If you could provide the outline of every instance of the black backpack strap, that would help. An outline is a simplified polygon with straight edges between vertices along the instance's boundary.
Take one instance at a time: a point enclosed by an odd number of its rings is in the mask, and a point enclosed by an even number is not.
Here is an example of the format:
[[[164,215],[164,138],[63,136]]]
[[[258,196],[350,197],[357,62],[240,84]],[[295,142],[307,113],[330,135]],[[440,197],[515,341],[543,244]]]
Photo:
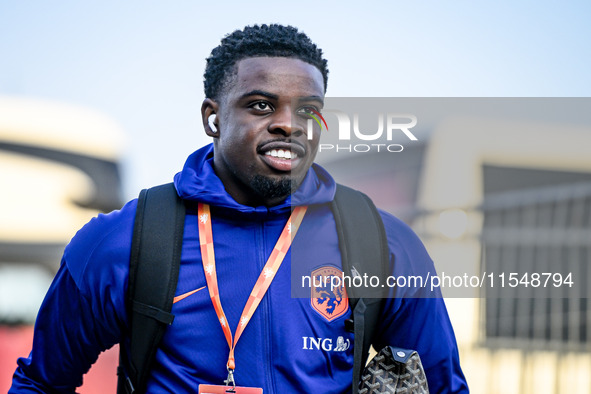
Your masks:
[[[331,207],[335,218],[344,273],[352,278],[356,276],[378,276],[382,285],[389,272],[389,252],[385,230],[379,212],[369,197],[362,193],[341,185],[337,185],[336,193]],[[357,387],[361,372],[367,361],[369,351],[380,314],[387,289],[380,286],[376,288],[356,288],[352,286],[347,289],[352,312],[352,319],[348,319],[345,323],[347,330],[354,332],[353,392],[357,394]]]
[[[172,324],[174,316],[170,313],[178,280],[185,218],[185,207],[183,201],[177,195],[174,185],[171,183],[143,190],[138,199],[131,250],[128,290],[129,332],[129,353],[126,353],[123,344],[120,353],[120,365],[118,369],[118,393],[136,393],[145,391],[150,369],[159,344],[167,327]]]

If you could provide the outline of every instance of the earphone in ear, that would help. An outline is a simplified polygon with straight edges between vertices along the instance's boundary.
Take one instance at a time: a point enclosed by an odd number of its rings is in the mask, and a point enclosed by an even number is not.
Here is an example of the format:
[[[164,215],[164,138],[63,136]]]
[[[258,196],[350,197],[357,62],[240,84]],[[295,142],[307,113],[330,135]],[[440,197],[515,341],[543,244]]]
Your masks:
[[[208,117],[208,122],[209,126],[212,131],[212,132],[217,133],[217,128],[215,124],[216,114],[213,114]]]

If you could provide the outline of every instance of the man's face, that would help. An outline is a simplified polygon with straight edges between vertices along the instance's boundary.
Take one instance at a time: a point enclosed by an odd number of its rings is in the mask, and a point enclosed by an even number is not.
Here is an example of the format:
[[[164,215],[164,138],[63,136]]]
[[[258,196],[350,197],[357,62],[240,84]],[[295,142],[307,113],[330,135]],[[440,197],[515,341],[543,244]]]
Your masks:
[[[301,184],[316,155],[320,132],[316,128],[312,140],[307,137],[307,122],[310,109],[320,111],[323,105],[324,91],[323,76],[316,67],[298,59],[277,57],[256,57],[241,60],[236,64],[237,72],[219,102],[211,102],[210,112],[204,111],[204,118],[211,112],[216,112],[217,133],[207,133],[214,137],[214,166],[228,193],[238,202],[247,205],[275,205],[281,202],[290,192]]]

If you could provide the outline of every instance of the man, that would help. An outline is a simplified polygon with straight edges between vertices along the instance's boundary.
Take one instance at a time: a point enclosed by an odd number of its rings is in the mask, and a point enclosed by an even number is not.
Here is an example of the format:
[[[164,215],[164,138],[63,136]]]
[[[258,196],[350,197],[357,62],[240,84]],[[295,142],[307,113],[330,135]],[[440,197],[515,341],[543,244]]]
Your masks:
[[[335,192],[335,182],[323,169],[313,163],[320,137],[318,128],[309,139],[306,126],[309,113],[322,110],[328,72],[322,53],[304,34],[289,26],[265,25],[245,28],[224,38],[208,59],[205,74],[205,100],[202,106],[203,127],[214,143],[193,153],[175,179],[176,191],[188,204],[180,271],[172,312],[176,317],[160,344],[147,386],[147,392],[196,392],[199,384],[222,384],[230,367],[239,386],[262,387],[265,393],[333,393],[351,392],[354,336],[343,326],[350,313],[345,300],[329,311],[313,307],[310,299],[291,298],[290,252],[297,247],[307,265],[295,270],[307,274],[320,268],[336,274],[341,266],[335,224],[329,206]],[[132,232],[137,199],[115,212],[95,218],[77,233],[65,250],[61,267],[38,314],[33,349],[28,358],[19,360],[11,392],[73,392],[101,351],[119,343],[127,349],[128,312],[125,305]],[[386,301],[374,343],[417,349],[423,359],[431,392],[457,392],[468,391],[459,364],[454,335],[442,299],[395,298]],[[434,272],[433,265],[420,241],[403,223],[382,212],[392,261],[396,260],[395,269],[404,274]],[[265,265],[278,240],[295,235],[294,244],[278,269]],[[261,281],[270,284],[253,313],[247,313],[251,291]],[[304,216],[299,229],[291,213],[293,205]],[[200,245],[200,237],[212,240],[209,251]],[[217,301],[213,288],[219,288]]]

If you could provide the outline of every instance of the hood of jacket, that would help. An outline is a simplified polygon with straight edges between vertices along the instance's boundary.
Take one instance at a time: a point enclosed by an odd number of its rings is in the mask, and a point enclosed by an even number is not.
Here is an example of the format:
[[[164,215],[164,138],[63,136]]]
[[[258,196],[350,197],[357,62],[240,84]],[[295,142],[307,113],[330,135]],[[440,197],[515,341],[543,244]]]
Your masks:
[[[197,201],[220,207],[231,209],[246,213],[257,212],[282,212],[294,206],[320,204],[332,201],[336,190],[336,184],[333,178],[319,165],[313,164],[308,171],[304,180],[296,192],[287,197],[283,202],[275,206],[269,207],[261,206],[255,207],[239,204],[227,193],[222,182],[215,172],[213,166],[213,144],[209,144],[191,154],[188,158],[182,171],[176,174],[174,181],[177,192],[181,198],[192,201]]]

